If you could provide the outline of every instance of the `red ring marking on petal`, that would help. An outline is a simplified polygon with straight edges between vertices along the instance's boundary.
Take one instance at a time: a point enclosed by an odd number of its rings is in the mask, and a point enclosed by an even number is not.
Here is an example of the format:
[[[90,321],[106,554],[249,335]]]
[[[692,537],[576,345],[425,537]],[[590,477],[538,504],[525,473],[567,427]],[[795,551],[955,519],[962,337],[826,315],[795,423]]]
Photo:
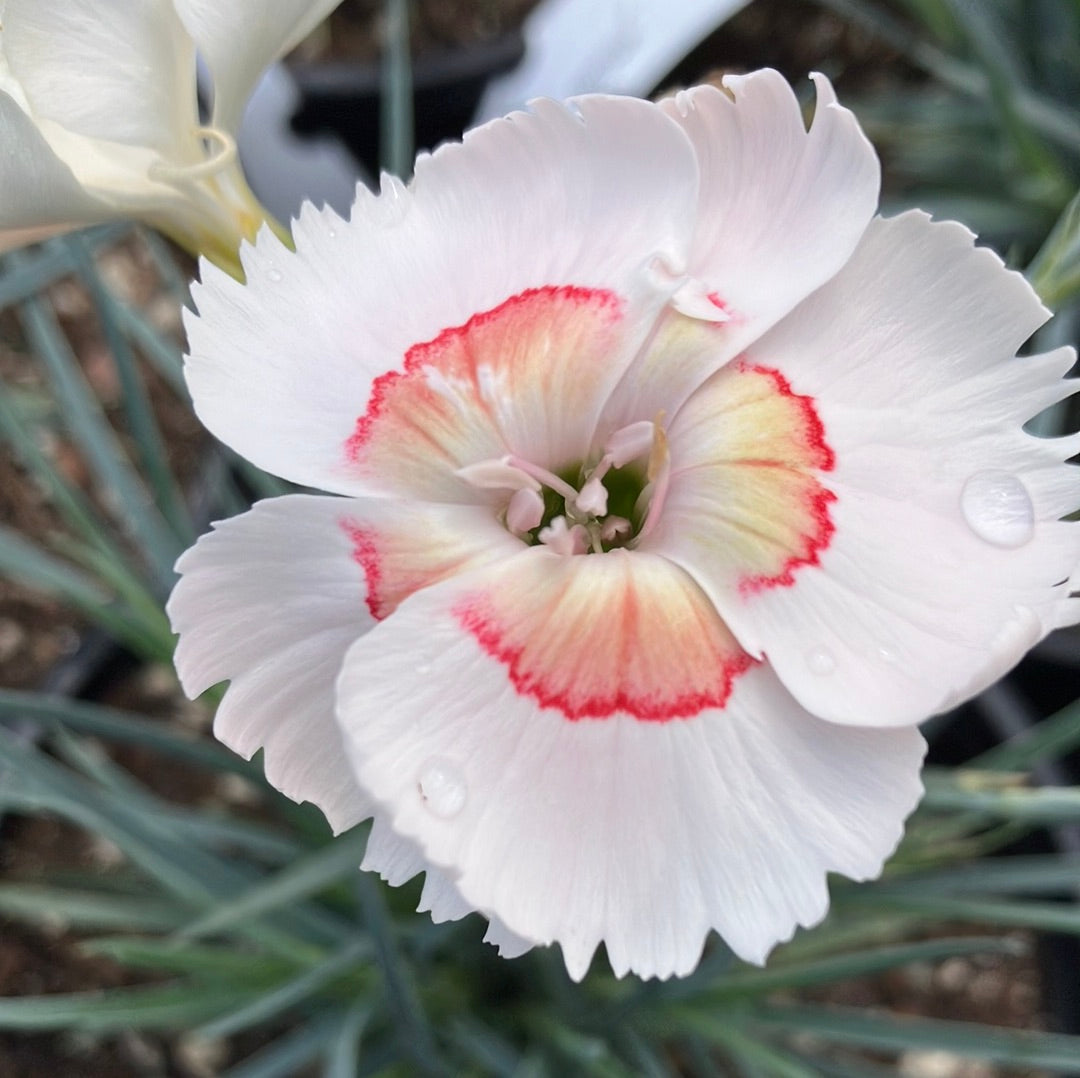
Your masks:
[[[377,526],[345,517],[338,522],[352,544],[352,558],[363,573],[365,584],[365,603],[373,619],[379,622],[392,614],[401,603],[414,593],[475,565],[506,555],[506,549],[486,544],[467,532],[440,524],[437,520],[421,514],[417,517],[383,521]]]
[[[392,606],[388,608],[381,594],[382,578],[382,569],[376,541],[376,533],[372,530],[361,527],[350,521],[342,520],[341,525],[351,539],[353,546],[353,559],[363,571],[366,585],[365,602],[371,615],[376,621],[380,621],[392,611]]]
[[[772,575],[760,575],[743,578],[739,583],[739,592],[744,595],[754,594],[772,587],[792,587],[795,583],[795,570],[809,566],[820,566],[820,555],[829,545],[835,532],[835,527],[829,513],[829,505],[836,501],[836,495],[825,487],[820,487],[808,498],[807,509],[816,526],[814,534],[806,537],[806,547],[804,552],[793,555],[786,559],[779,573]]]
[[[819,566],[821,554],[829,545],[836,530],[828,507],[836,501],[836,495],[815,480],[805,494],[803,510],[812,527],[804,536],[801,549],[792,553],[775,573],[746,576],[739,583],[740,595],[751,595],[773,587],[792,587],[795,583],[795,571],[804,567]],[[770,380],[777,394],[793,404],[801,421],[805,459],[794,464],[783,461],[742,461],[743,465],[757,465],[787,468],[794,466],[801,470],[832,471],[836,465],[835,453],[827,441],[824,425],[817,411],[814,397],[795,393],[788,379],[779,370],[739,360],[735,368],[740,372],[760,375]]]
[[[737,369],[742,372],[759,374],[768,378],[773,382],[778,395],[792,401],[798,408],[805,427],[807,447],[811,452],[810,466],[826,471],[832,470],[835,466],[835,454],[826,441],[824,425],[817,412],[815,399],[811,396],[795,394],[787,378],[778,370],[760,365],[752,364],[739,360],[736,365]]]
[[[485,592],[466,595],[451,611],[460,625],[474,638],[485,653],[505,667],[510,684],[519,695],[531,697],[542,707],[558,710],[567,720],[605,719],[621,714],[641,721],[660,722],[691,718],[708,709],[723,709],[730,697],[735,680],[757,663],[737,645],[706,599],[689,600],[687,590],[639,595],[632,585],[621,590],[614,603],[596,602],[583,616],[560,609],[566,590],[554,587],[552,601],[523,611]],[[666,598],[668,608],[656,609]]]

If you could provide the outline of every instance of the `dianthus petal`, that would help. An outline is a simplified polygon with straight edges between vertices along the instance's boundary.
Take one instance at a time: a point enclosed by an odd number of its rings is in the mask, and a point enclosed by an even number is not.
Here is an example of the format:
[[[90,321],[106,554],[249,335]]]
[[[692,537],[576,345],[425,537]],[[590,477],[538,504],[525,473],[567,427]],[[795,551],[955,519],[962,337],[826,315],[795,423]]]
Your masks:
[[[716,324],[713,334],[696,349],[683,349],[676,364],[670,348],[652,347],[629,371],[608,411],[612,425],[641,418],[641,400],[673,411],[695,387],[834,275],[849,258],[877,207],[880,173],[877,157],[852,113],[838,104],[827,78],[816,74],[817,106],[809,131],[792,88],[779,73],[767,69],[743,76],[725,76],[725,92],[713,86],[696,87],[661,103],[684,128],[694,144],[702,174],[693,249],[688,269],[691,280],[676,299],[679,308]]]
[[[2,52],[34,115],[55,122],[73,132],[90,137],[155,149],[172,163],[188,163],[201,152],[194,132],[198,122],[196,111],[194,45],[178,19],[171,0],[71,0],[44,3],[39,0],[6,0],[2,32]]]
[[[249,512],[219,524],[180,559],[177,568],[182,575],[167,608],[179,640],[174,659],[185,690],[192,697],[220,681],[232,680],[214,719],[217,737],[247,759],[263,747],[267,779],[295,801],[309,800],[320,807],[337,831],[371,814],[370,801],[358,788],[344,757],[334,718],[333,686],[348,647],[406,595],[452,572],[507,554],[499,536],[517,548],[521,546],[479,510],[456,507],[435,508],[385,501],[370,502],[295,494],[260,502]]]
[[[523,295],[604,293],[624,305],[625,341],[605,354],[603,372],[584,366],[580,384],[562,381],[559,412],[575,417],[580,441],[587,443],[596,415],[673,286],[670,272],[654,273],[654,261],[680,273],[689,249],[697,191],[697,165],[687,135],[657,107],[642,101],[596,96],[568,105],[537,101],[533,111],[493,122],[417,161],[415,181],[407,188],[387,177],[379,197],[360,190],[348,225],[328,211],[307,210],[295,225],[295,255],[266,230],[243,254],[247,287],[204,265],[202,285],[194,293],[200,317],[186,319],[191,352],[186,369],[197,412],[213,433],[260,466],[297,482],[343,493],[398,491],[399,475],[383,479],[357,459],[355,438],[363,418],[378,408],[380,379],[406,372],[408,359]],[[538,397],[540,378],[504,408],[521,413],[530,431],[547,422],[552,401]],[[439,497],[442,501],[462,497],[459,483]],[[533,361],[536,371],[549,356],[542,350]]]
[[[387,825],[383,817],[377,816],[373,823],[361,869],[378,873],[380,877],[393,886],[399,886],[422,872],[426,875],[418,906],[418,912],[429,912],[435,924],[458,920],[476,911],[461,895],[450,875],[428,864],[416,843],[397,834]],[[515,958],[532,948],[532,943],[510,931],[497,917],[491,917],[483,939],[497,948],[503,958]]]
[[[450,874],[463,899],[528,942],[561,944],[570,975],[581,979],[598,944],[604,943],[615,972],[663,977],[688,973],[698,961],[708,930],[715,927],[739,956],[761,963],[774,943],[823,917],[827,907],[826,871],[864,878],[878,874],[921,790],[918,776],[924,745],[916,729],[853,729],[823,722],[803,711],[765,665],[746,666],[711,605],[685,574],[659,557],[635,552],[565,558],[531,549],[509,562],[420,591],[349,651],[338,686],[338,717],[356,775],[378,802],[394,832],[416,843],[426,860]]]
[[[835,462],[813,399],[797,393],[777,369],[740,360],[716,373],[685,405],[669,427],[668,443],[672,464],[670,484],[655,529],[641,547],[674,554],[693,547],[708,555],[712,576],[724,578],[727,588],[740,593],[790,585],[800,567],[818,564],[819,553],[829,545],[834,530],[831,505],[836,498],[824,483]],[[698,325],[690,328],[696,333],[709,332]]]
[[[683,471],[707,450],[707,418],[722,423],[729,401],[722,373],[706,385],[671,426],[672,480],[661,523],[649,542],[689,570],[713,599],[745,648],[768,659],[790,691],[812,712],[838,722],[885,724],[914,722],[1003,675],[1041,636],[1078,615],[1070,595],[1080,561],[1080,526],[1059,520],[1080,504],[1079,473],[1061,463],[1079,449],[1075,439],[1039,440],[1021,430],[1026,419],[1077,388],[1061,378],[1075,359],[1071,350],[1017,359],[1016,350],[1048,316],[1028,284],[957,224],[933,224],[921,213],[873,223],[848,266],[745,353],[739,365],[779,371],[818,426],[822,459],[793,465],[785,498],[739,518],[774,539],[785,527],[806,538],[805,557],[794,546],[785,574],[747,579],[751,559],[729,558],[724,540],[734,512],[727,469],[719,460]]]

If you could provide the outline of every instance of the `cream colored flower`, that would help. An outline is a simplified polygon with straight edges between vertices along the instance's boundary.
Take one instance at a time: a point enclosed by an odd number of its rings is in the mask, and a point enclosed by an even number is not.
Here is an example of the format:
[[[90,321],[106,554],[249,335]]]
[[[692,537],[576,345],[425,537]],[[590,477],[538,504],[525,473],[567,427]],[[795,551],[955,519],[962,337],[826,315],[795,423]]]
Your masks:
[[[0,249],[9,249],[73,228],[118,217],[141,218],[192,251],[234,270],[241,238],[252,238],[267,215],[249,189],[237,159],[234,137],[246,102],[262,70],[313,28],[341,0],[4,0],[0,9],[0,194]],[[196,91],[196,52],[203,57],[213,78],[214,98],[210,124],[200,124]]]

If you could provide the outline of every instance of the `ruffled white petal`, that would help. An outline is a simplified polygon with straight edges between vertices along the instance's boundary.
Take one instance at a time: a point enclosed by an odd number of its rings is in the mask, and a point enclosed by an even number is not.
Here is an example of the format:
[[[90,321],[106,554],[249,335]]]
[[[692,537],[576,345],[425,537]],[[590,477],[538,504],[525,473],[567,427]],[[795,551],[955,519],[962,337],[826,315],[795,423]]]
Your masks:
[[[733,347],[756,336],[838,271],[847,261],[876,210],[881,170],[875,153],[851,112],[838,104],[828,79],[814,74],[818,102],[808,131],[790,84],[775,71],[765,70],[746,75],[724,77],[725,92],[706,86],[684,92],[666,105],[693,140],[702,174],[697,226],[689,270],[708,294],[716,293],[730,319]]]
[[[0,160],[0,189],[5,193],[0,205],[0,249],[5,250],[42,239],[66,229],[96,222],[109,216],[109,208],[85,192],[67,165],[57,157],[31,120],[11,97],[0,92],[0,143],[5,148]]]
[[[173,0],[177,13],[207,64],[214,81],[214,125],[234,133],[238,129],[245,105],[262,71],[306,36],[339,4],[341,0],[247,0],[243,3],[214,0]]]
[[[829,526],[813,558],[774,586],[741,589],[730,559],[708,537],[723,495],[720,469],[678,473],[678,420],[672,427],[673,469],[671,491],[656,543],[705,586],[745,648],[765,656],[792,693],[812,712],[841,723],[880,724],[916,722],[1005,673],[1038,638],[1077,615],[1069,596],[1080,560],[1080,527],[1058,519],[1080,505],[1079,473],[1061,463],[1078,450],[1075,440],[1041,441],[1024,433],[1020,425],[1040,409],[1074,391],[1076,384],[1060,380],[1075,358],[1069,349],[1041,357],[1015,358],[1015,351],[1048,316],[1031,289],[959,225],[930,223],[924,214],[874,221],[847,267],[746,352],[745,362],[778,369],[813,406],[833,460],[832,470],[815,473],[831,500],[825,505]],[[703,404],[699,396],[686,409],[687,418]],[[776,512],[798,516],[793,501]]]
[[[218,525],[181,558],[177,567],[182,576],[167,607],[179,639],[175,659],[184,689],[192,697],[226,678],[232,682],[215,716],[215,735],[248,759],[263,747],[268,781],[297,801],[309,800],[322,809],[336,831],[343,829],[371,814],[371,804],[356,783],[344,757],[334,718],[333,686],[348,647],[380,618],[388,615],[400,598],[452,571],[500,556],[499,535],[489,536],[495,525],[457,508],[441,512],[389,502],[363,503],[336,498],[296,495],[261,502],[249,512]]]
[[[375,623],[365,604],[365,580],[353,561],[352,541],[339,522],[346,507],[342,500],[297,495],[262,502],[249,512],[219,524],[180,559],[176,568],[183,576],[168,602],[168,612],[179,639],[174,660],[185,690],[192,698],[219,681],[232,680],[215,717],[215,735],[246,759],[264,747],[267,779],[294,800],[314,802],[338,832],[371,815],[372,803],[359,788],[342,754],[341,741],[333,722],[333,685],[348,647]]]
[[[486,538],[482,521],[475,529],[458,508],[439,514],[386,503],[367,505],[343,499],[296,495],[260,502],[249,512],[220,524],[181,559],[177,569],[184,574],[169,603],[169,614],[180,637],[175,660],[184,688],[192,697],[219,680],[233,680],[215,717],[215,734],[245,758],[263,747],[267,780],[295,801],[310,801],[322,810],[337,833],[374,814],[377,806],[355,780],[334,717],[334,686],[348,647],[375,624],[388,597],[436,566],[464,556],[465,538],[454,549],[423,549],[421,540],[448,540],[453,532]],[[415,843],[399,837],[376,815],[362,865],[395,885],[427,872],[419,907],[438,921],[459,919],[472,911],[448,875],[427,865]],[[530,946],[496,922],[489,931],[500,952],[511,958]],[[376,547],[411,537],[418,541],[376,565]],[[483,562],[493,554],[473,547],[474,562]],[[357,533],[362,527],[369,539],[357,549]],[[372,583],[386,590],[373,603]]]
[[[186,372],[198,414],[216,435],[260,466],[298,482],[346,493],[361,493],[378,484],[378,476],[357,474],[346,447],[369,409],[377,378],[403,369],[408,353],[531,290],[579,289],[609,292],[627,302],[634,323],[647,324],[672,285],[669,276],[651,272],[657,259],[677,273],[685,262],[697,196],[697,168],[688,138],[657,106],[629,99],[590,97],[568,106],[537,101],[533,113],[520,113],[484,126],[418,162],[414,183],[407,189],[388,178],[379,197],[360,190],[348,225],[329,212],[305,211],[295,229],[295,256],[266,231],[244,254],[247,287],[207,268],[195,295],[200,317],[186,319],[191,350]],[[563,404],[584,433],[639,342],[606,358],[605,383]],[[530,412],[532,425],[547,422],[552,402],[525,394],[499,403],[507,411]]]
[[[172,163],[189,163],[202,153],[196,136],[195,63],[194,45],[179,20],[170,0],[6,0],[0,44],[11,73],[20,85],[33,116],[57,123],[77,134],[130,145],[151,147]]]
[[[426,875],[418,906],[418,912],[429,912],[435,924],[458,920],[476,911],[463,897],[448,874],[429,864],[415,843],[396,834],[379,815],[373,822],[361,869],[377,872],[389,885],[399,886],[422,872]],[[509,958],[517,957],[531,949],[532,943],[513,933],[496,917],[491,917],[483,940],[496,947],[501,957]]]
[[[676,408],[692,390],[839,270],[850,256],[877,207],[880,172],[877,157],[852,113],[838,104],[827,78],[816,74],[817,106],[808,131],[792,88],[779,73],[766,69],[742,76],[725,76],[725,92],[711,86],[697,87],[660,103],[692,139],[702,174],[688,284],[678,294],[675,305],[685,313],[716,323],[712,336],[689,354],[684,342],[660,341],[629,371],[608,411],[614,425],[640,417],[640,402],[654,400],[657,407]]]
[[[856,730],[826,723],[804,712],[763,665],[742,671],[722,704],[666,720],[602,706],[598,688],[607,672],[607,701],[646,700],[648,686],[692,680],[703,625],[723,637],[724,629],[699,591],[676,568],[644,554],[564,558],[531,550],[504,566],[458,577],[416,594],[349,651],[338,687],[338,720],[359,779],[380,804],[393,831],[417,844],[426,860],[446,871],[466,902],[534,944],[560,942],[570,975],[581,978],[601,941],[616,972],[664,977],[687,973],[696,965],[708,930],[715,927],[741,957],[760,963],[776,942],[825,915],[828,870],[863,879],[880,871],[921,791],[918,775],[924,747],[917,730]],[[504,649],[466,616],[491,600]],[[575,696],[576,670],[587,672],[585,691]],[[593,607],[582,609],[574,597],[589,591]],[[574,718],[573,703],[594,702]],[[530,629],[521,646],[515,628]]]

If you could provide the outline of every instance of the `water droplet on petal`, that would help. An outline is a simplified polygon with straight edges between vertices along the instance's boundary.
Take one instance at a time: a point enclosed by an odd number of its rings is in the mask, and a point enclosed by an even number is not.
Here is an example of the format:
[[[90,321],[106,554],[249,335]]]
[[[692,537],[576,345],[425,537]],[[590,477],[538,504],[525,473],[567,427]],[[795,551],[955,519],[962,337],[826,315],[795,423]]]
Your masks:
[[[326,232],[327,237],[331,239],[336,238],[337,234],[336,229],[332,228],[328,228]]]
[[[883,646],[879,646],[877,650],[878,654],[882,661],[889,663],[894,663],[896,660],[896,655],[892,650]]]
[[[433,758],[425,763],[419,774],[417,782],[417,790],[427,809],[434,815],[443,819],[449,819],[457,815],[465,805],[467,794],[466,783],[459,769],[451,762],[443,758]]]
[[[833,673],[836,665],[833,656],[825,650],[819,648],[810,652],[807,657],[807,663],[811,671],[816,674],[824,676]]]
[[[415,671],[417,675],[422,677],[431,673],[432,667],[431,663],[422,663],[416,666]]]
[[[283,275],[279,269],[271,268],[267,270],[266,275],[267,279],[275,283],[282,281]]]
[[[1030,541],[1034,534],[1035,522],[1035,511],[1030,495],[1020,479],[1009,473],[998,471],[983,471],[971,476],[964,485],[961,495],[961,508],[966,522],[977,537],[993,545],[1008,548],[1019,547]]]

